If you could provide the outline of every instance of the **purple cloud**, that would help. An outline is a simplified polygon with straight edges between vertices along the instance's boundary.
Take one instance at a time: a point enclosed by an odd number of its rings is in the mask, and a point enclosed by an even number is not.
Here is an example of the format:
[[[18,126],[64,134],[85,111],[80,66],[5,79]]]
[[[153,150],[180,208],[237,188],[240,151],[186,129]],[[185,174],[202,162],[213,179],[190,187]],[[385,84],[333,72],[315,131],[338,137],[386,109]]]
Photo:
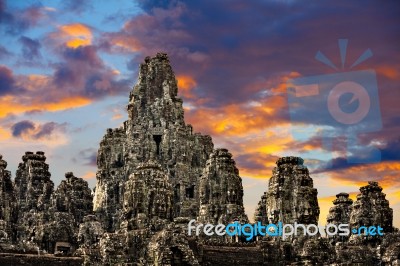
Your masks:
[[[30,130],[36,129],[34,123],[28,120],[24,120],[14,124],[11,128],[12,130],[12,135],[15,137],[19,137],[24,133]]]
[[[0,65],[0,96],[12,93],[21,93],[23,90],[19,87],[18,87],[14,76],[11,70],[5,66]]]
[[[65,132],[66,128],[66,124],[65,123],[61,124],[54,122],[49,122],[42,124],[35,124],[34,122],[27,120],[23,120],[12,125],[11,127],[12,135],[15,137],[21,137],[24,135],[29,135],[30,138],[35,139],[40,139],[50,137],[56,131],[60,131]]]
[[[22,45],[22,53],[23,57],[27,60],[32,60],[36,58],[40,58],[41,56],[40,51],[41,45],[39,41],[38,40],[34,40],[25,36],[23,36],[19,38],[19,41]]]

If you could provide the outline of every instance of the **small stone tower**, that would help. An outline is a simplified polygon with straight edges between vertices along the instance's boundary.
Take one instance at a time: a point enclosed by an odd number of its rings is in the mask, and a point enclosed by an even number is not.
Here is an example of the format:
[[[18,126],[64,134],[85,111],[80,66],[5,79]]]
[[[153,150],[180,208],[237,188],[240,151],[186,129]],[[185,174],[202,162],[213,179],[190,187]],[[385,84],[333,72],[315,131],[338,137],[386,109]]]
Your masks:
[[[350,220],[350,224],[352,228],[357,228],[361,226],[378,226],[382,227],[385,233],[392,232],[393,228],[392,226],[393,220],[393,209],[389,207],[389,201],[385,198],[386,194],[382,192],[382,187],[377,183],[379,182],[371,181],[367,185],[360,188],[361,194],[357,194],[357,200],[353,204],[351,209]]]
[[[348,224],[350,219],[350,215],[351,207],[353,200],[349,198],[349,194],[343,192],[336,195],[336,199],[333,202],[334,206],[329,209],[329,213],[327,217],[327,223],[329,224],[333,224],[337,225],[342,224]],[[331,235],[327,235],[332,239],[336,239],[340,241],[344,241],[348,239],[348,236]]]
[[[19,201],[19,213],[27,212],[32,209],[41,211],[46,210],[50,207],[50,198],[55,184],[50,179],[49,165],[46,162],[46,158],[43,151],[39,151],[35,154],[32,152],[26,152],[22,158],[23,162],[19,164],[16,174],[15,183],[16,195]]]
[[[26,152],[22,158],[23,162],[19,164],[18,168],[16,172],[15,185],[16,196],[18,203],[17,237],[18,241],[22,241],[26,240],[38,243],[42,241],[41,234],[42,230],[38,228],[44,228],[49,219],[49,211],[51,208],[51,196],[53,192],[54,184],[50,177],[49,166],[46,162],[46,158],[43,151],[39,151],[35,153],[31,152]]]
[[[266,210],[259,209],[257,213],[265,213],[267,216],[268,223],[276,223],[281,222],[285,224],[292,224],[296,222],[304,224],[317,224],[320,210],[318,205],[317,196],[317,190],[313,186],[313,181],[309,174],[307,167],[303,165],[303,159],[299,157],[282,157],[276,162],[277,166],[273,169],[273,174],[269,181],[269,188],[264,199],[262,199],[259,208],[266,208]]]
[[[239,176],[239,172],[235,165],[235,162],[232,158],[232,154],[226,149],[217,149],[212,153],[200,180],[200,208],[198,222],[216,224],[221,223],[226,224],[236,220],[247,222],[247,217],[244,212],[243,201],[243,190],[241,177]]]
[[[52,195],[52,204],[54,211],[61,212],[66,212],[72,214],[75,222],[78,225],[83,222],[84,216],[92,213],[93,209],[93,199],[90,188],[88,186],[88,182],[81,178],[75,177],[72,172],[67,172],[65,175],[65,180],[62,180],[60,184],[57,188]]]

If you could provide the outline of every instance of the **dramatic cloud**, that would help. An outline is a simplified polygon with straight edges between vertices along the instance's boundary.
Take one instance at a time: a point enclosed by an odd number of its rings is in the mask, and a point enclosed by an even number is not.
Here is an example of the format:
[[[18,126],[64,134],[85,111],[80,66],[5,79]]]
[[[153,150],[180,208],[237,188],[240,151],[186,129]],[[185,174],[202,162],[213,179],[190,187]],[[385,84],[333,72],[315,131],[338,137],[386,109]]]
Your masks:
[[[180,75],[176,77],[176,78],[178,82],[179,92],[179,94],[185,98],[189,99],[195,97],[195,96],[192,91],[197,85],[196,81],[191,77],[186,75]]]
[[[25,9],[19,10],[16,13],[15,10],[8,10],[7,5],[5,0],[0,0],[0,30],[8,34],[16,36],[30,28],[36,26],[41,20],[47,16],[47,12],[51,11],[50,9],[43,7],[39,5],[33,5]]]
[[[63,128],[62,129],[66,128],[65,127],[65,125],[60,125],[54,122],[49,122],[40,126],[38,131],[34,136],[35,138],[40,139],[51,135],[55,130]]]
[[[85,98],[76,96],[74,97],[67,97],[59,100],[57,99],[50,102],[44,102],[39,99],[33,97],[32,102],[26,102],[15,96],[6,96],[0,98],[0,106],[2,107],[0,110],[0,118],[6,117],[10,115],[37,112],[45,112],[43,111],[53,112],[65,110],[73,108],[81,107],[89,104],[92,100]]]
[[[16,81],[12,72],[8,67],[1,65],[0,66],[0,96],[6,95],[12,93],[21,93],[21,89],[17,86]]]
[[[0,96],[6,96],[0,98],[0,103],[2,107],[0,110],[0,118],[10,114],[15,114],[36,111],[57,111],[86,105],[94,101],[110,95],[126,94],[129,90],[129,81],[125,79],[120,78],[119,72],[112,68],[105,65],[104,61],[99,57],[96,47],[91,45],[83,45],[82,42],[77,46],[73,45],[68,42],[72,41],[78,45],[76,39],[66,40],[66,45],[61,47],[56,48],[60,61],[52,64],[54,72],[50,75],[15,75],[8,67],[0,65]],[[40,55],[39,50],[40,44],[33,40],[22,36],[19,40],[23,45],[23,52],[26,59],[30,60]],[[72,27],[66,27],[71,34],[76,30],[81,33],[82,29],[76,25]]]
[[[239,153],[235,156],[235,160],[240,171],[240,175],[244,177],[263,178],[268,178],[272,175],[272,171],[275,166],[275,162],[279,159],[279,156],[269,155],[262,153],[256,152],[250,153],[246,153],[246,151],[241,152],[243,153]]]
[[[384,69],[395,69],[393,55],[396,51],[394,44],[379,42],[371,43],[370,35],[356,30],[370,24],[371,17],[375,18],[373,25],[369,25],[369,33],[373,32],[380,39],[393,40],[394,36],[380,29],[393,25],[394,21],[381,14],[389,14],[393,17],[397,5],[393,3],[389,6],[380,6],[381,12],[377,12],[371,2],[366,3],[364,14],[356,19],[351,15],[359,6],[348,4],[335,5],[335,13],[329,12],[325,4],[304,5],[297,2],[282,2],[273,1],[250,4],[244,4],[238,1],[233,1],[228,5],[208,1],[184,3],[177,1],[167,4],[162,4],[157,1],[143,1],[141,6],[146,13],[129,20],[119,32],[104,34],[114,52],[121,48],[127,52],[140,52],[143,56],[155,54],[158,50],[167,51],[171,57],[175,59],[175,68],[177,72],[192,76],[201,88],[202,95],[207,95],[211,100],[208,104],[218,105],[245,100],[253,96],[244,88],[260,77],[269,79],[273,73],[290,72],[294,70],[301,70],[303,76],[329,73],[329,68],[314,60],[315,53],[321,49],[337,64],[340,57],[336,41],[340,38],[353,36],[349,43],[347,62],[352,63],[366,48],[371,48],[378,57],[388,59]],[[325,38],[328,32],[332,33],[329,39]],[[372,66],[371,61],[363,67]],[[375,60],[372,64],[377,65]]]
[[[337,157],[325,163],[315,170],[314,173],[335,172],[344,170],[354,168],[358,169],[363,167],[367,167],[375,168],[377,164],[371,164],[369,159],[366,154],[357,153],[349,156],[350,157]],[[382,163],[387,163],[400,161],[400,155],[398,151],[400,150],[400,139],[398,138],[394,140],[390,140],[383,146],[379,150],[380,153],[378,165],[380,161]],[[343,146],[343,150],[346,151],[346,146]],[[356,162],[359,161],[360,163],[355,164],[351,162]]]
[[[11,127],[12,131],[12,135],[15,137],[19,137],[24,133],[30,130],[34,130],[35,129],[35,125],[30,121],[24,120],[26,121],[22,121],[15,124]]]
[[[33,122],[28,120],[24,120],[16,123],[11,126],[12,136],[20,138],[34,140],[47,139],[52,138],[55,133],[65,132],[66,124],[60,124],[53,122],[49,122],[42,124],[36,124]]]
[[[56,44],[61,45],[65,45],[70,48],[76,48],[80,46],[86,46],[91,44],[93,36],[92,31],[88,26],[80,23],[69,24],[60,26],[58,31],[54,32],[49,35],[50,40]]]
[[[90,171],[86,172],[83,176],[80,177],[86,180],[91,180],[96,178],[96,172]]]
[[[75,94],[90,98],[100,98],[106,95],[118,94],[122,92],[126,93],[129,89],[127,80],[116,80],[116,73],[111,69],[106,67],[98,55],[95,46],[80,46],[76,48],[63,48],[62,55],[64,62],[56,65],[55,69],[54,78],[52,82],[54,86],[60,89],[65,93]]]

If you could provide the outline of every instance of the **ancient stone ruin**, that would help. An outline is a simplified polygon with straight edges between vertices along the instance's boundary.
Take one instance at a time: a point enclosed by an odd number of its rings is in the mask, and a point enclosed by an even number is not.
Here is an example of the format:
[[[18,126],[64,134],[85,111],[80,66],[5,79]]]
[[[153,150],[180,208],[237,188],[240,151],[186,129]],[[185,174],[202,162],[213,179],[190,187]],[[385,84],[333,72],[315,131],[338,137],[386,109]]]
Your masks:
[[[394,265],[400,265],[400,233],[393,225],[393,212],[378,183],[372,182],[362,188],[354,203],[345,192],[338,194],[326,220],[330,224],[349,223],[352,229],[364,226],[382,226],[385,234],[381,236],[351,235],[347,237],[325,236],[319,233],[313,237],[301,235],[286,238],[256,235],[249,240],[243,237],[215,236],[188,234],[188,223],[194,219],[194,225],[228,223],[244,224],[250,222],[244,210],[242,180],[232,154],[226,148],[215,149],[210,136],[195,133],[192,126],[185,123],[182,101],[178,96],[178,86],[167,55],[159,52],[154,58],[147,57],[140,66],[138,82],[130,93],[127,109],[129,117],[120,128],[108,129],[100,143],[97,159],[96,187],[91,192],[87,182],[70,172],[65,174],[65,178],[55,189],[53,184],[44,152],[26,152],[12,181],[10,172],[6,170],[7,164],[0,154],[0,265],[36,264],[41,265]],[[254,220],[264,225],[274,223],[314,225],[318,223],[320,211],[317,198],[317,192],[309,172],[302,159],[298,157],[283,157],[277,160],[266,191],[262,196],[254,215]]]

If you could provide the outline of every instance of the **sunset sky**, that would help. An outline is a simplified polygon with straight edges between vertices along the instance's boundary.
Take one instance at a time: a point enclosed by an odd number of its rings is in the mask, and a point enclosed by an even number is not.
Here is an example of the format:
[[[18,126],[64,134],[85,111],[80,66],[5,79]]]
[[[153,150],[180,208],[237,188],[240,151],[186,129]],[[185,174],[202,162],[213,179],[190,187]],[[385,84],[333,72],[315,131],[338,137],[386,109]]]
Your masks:
[[[68,170],[87,180],[91,186],[95,186],[96,156],[99,143],[107,128],[119,127],[127,117],[125,109],[128,102],[129,91],[136,82],[138,66],[145,56],[153,56],[160,51],[167,52],[177,77],[180,97],[184,100],[186,122],[192,124],[195,131],[212,135],[216,147],[227,147],[233,155],[243,179],[245,208],[248,215],[252,218],[257,203],[266,188],[277,157],[290,155],[303,157],[318,190],[321,211],[320,222],[325,223],[326,216],[335,194],[347,191],[354,200],[359,188],[369,180],[379,181],[394,211],[394,225],[400,226],[400,2],[396,1],[237,1],[192,1],[188,3],[177,1],[119,1],[73,1],[0,0],[0,151],[14,177],[16,169],[25,151],[45,151],[54,183],[58,185]],[[327,107],[323,99],[316,100],[306,107],[312,113],[294,121],[289,108],[287,88],[292,79],[335,74],[352,76],[352,71],[368,70],[376,72],[377,95],[370,99],[380,105],[368,126],[376,126],[375,130],[367,130],[362,126],[358,137],[359,144],[348,155],[347,137],[321,118]],[[348,159],[366,158],[366,149],[374,147],[380,150],[381,160],[377,162],[348,163]],[[318,50],[338,68],[333,68],[315,59]],[[344,64],[338,43],[339,38],[348,40]],[[351,68],[361,55],[368,50],[372,52],[366,60]],[[322,142],[327,133],[333,141],[331,149]],[[294,134],[294,130],[304,130],[302,134]]]

